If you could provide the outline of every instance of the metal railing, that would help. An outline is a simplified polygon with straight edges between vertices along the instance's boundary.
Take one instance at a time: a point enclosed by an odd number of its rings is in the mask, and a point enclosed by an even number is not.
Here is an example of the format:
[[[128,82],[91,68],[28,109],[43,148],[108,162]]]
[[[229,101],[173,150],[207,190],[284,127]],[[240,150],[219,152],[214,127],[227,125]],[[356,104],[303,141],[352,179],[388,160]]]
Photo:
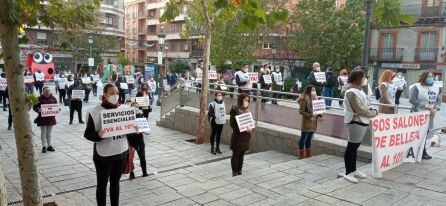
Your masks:
[[[438,48],[416,48],[415,51],[415,61],[426,62],[437,62],[438,54]]]
[[[446,17],[446,6],[445,2],[442,2],[434,1],[438,4],[434,5],[425,5],[421,4],[411,5],[404,5],[403,4],[401,13],[403,14],[407,14],[412,15],[418,18],[442,18]]]
[[[404,48],[371,48],[369,54],[369,56],[370,60],[375,61],[401,61],[403,60],[404,52]]]

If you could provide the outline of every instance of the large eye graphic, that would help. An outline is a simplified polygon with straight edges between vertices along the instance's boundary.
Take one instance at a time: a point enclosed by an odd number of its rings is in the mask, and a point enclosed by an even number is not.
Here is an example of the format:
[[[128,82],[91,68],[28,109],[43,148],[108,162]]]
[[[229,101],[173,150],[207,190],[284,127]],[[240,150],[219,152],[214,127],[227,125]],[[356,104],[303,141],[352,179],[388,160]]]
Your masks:
[[[53,58],[51,54],[47,53],[46,52],[43,58],[44,62],[47,63],[51,63],[52,62],[52,58]]]
[[[33,58],[34,62],[39,63],[41,63],[43,59],[43,55],[39,52],[36,52],[33,56]]]

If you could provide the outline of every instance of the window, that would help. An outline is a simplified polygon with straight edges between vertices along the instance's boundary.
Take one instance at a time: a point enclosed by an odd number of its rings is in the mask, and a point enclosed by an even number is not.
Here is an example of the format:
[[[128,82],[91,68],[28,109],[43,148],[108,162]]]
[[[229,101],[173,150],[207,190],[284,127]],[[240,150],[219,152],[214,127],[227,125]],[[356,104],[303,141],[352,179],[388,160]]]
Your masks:
[[[268,42],[263,42],[262,48],[265,49],[270,49],[270,43]]]
[[[386,59],[392,59],[394,50],[394,35],[391,33],[383,33],[382,36],[382,40],[381,45],[382,53],[381,53],[383,58]]]
[[[427,0],[426,2],[426,6],[429,7],[439,6],[440,5],[440,1],[438,0]]]
[[[176,24],[171,24],[171,32],[173,33],[177,32],[176,29]]]
[[[37,32],[37,44],[47,44],[47,34],[42,32]]]
[[[436,32],[422,32],[421,35],[421,48],[435,48]]]

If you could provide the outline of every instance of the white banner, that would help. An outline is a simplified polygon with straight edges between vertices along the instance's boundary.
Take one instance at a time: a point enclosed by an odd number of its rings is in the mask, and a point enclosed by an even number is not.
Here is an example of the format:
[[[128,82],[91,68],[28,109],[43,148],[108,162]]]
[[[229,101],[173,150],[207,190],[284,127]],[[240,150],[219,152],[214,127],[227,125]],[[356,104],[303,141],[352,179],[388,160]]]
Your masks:
[[[243,132],[249,130],[247,129],[251,129],[255,128],[255,126],[253,118],[251,112],[250,112],[235,116],[240,132]]]
[[[326,77],[325,72],[314,72],[314,76],[317,82],[321,83],[325,83],[326,81]]]
[[[313,115],[317,115],[326,113],[326,109],[325,100],[321,99],[322,100],[312,100],[312,103]]]
[[[24,82],[27,83],[33,83],[34,81],[34,77],[32,76],[24,76]]]
[[[136,97],[136,100],[135,101],[139,103],[137,104],[141,107],[148,107],[150,105],[149,102],[149,98],[148,96],[146,97]]]
[[[144,133],[148,133],[150,132],[150,128],[148,122],[146,118],[136,118],[136,124],[137,124],[139,128],[138,127],[138,132]]]
[[[124,107],[122,108],[106,110],[101,110],[101,120],[102,128],[105,132],[103,138],[111,137],[116,136],[134,133],[136,133],[135,127],[136,121],[135,109],[130,107]]]
[[[74,99],[83,99],[85,96],[85,90],[72,90],[72,93],[71,98]]]
[[[382,177],[382,173],[398,166],[403,162],[420,162],[428,130],[430,111],[424,111],[425,112],[391,114],[380,115],[373,119],[372,120],[373,141],[372,162],[373,167],[372,175],[375,177]]]
[[[263,77],[265,84],[272,84],[272,79],[270,75],[263,75]]]
[[[124,90],[128,89],[128,84],[126,83],[120,83],[120,88]]]
[[[257,83],[258,81],[258,73],[253,72],[249,72],[248,74],[250,82],[251,83]]]
[[[223,84],[218,84],[218,86],[219,86],[221,90],[226,91],[228,89],[226,85],[227,84],[221,83]]]
[[[82,83],[85,84],[91,84],[91,78],[89,77],[83,77],[82,79]]]
[[[7,86],[7,79],[2,78],[1,80],[0,78],[0,86]]]
[[[41,111],[41,117],[46,117],[55,116],[59,114],[61,110],[59,104],[41,104],[40,109],[41,107],[40,113]]]
[[[217,72],[212,70],[209,70],[208,73],[208,79],[211,80],[217,80]]]

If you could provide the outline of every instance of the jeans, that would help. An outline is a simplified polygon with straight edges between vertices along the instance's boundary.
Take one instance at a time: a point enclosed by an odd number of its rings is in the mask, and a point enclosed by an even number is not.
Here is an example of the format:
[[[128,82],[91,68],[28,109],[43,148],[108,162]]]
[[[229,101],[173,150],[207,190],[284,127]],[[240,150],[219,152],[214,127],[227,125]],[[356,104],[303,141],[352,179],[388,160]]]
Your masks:
[[[51,147],[51,134],[53,126],[41,126],[41,135],[42,147]]]
[[[153,105],[155,94],[155,92],[151,92],[150,95],[151,93],[150,104],[151,105]]]
[[[323,96],[326,97],[332,97],[333,93],[333,89],[328,87],[324,87],[323,90]],[[325,99],[325,102],[326,106],[331,106],[332,100],[330,99]]]
[[[106,206],[106,194],[108,181],[110,181],[110,198],[111,206],[119,206],[119,195],[120,191],[119,182],[123,172],[125,165],[127,161],[127,157],[123,159],[114,160],[108,161],[104,161],[94,160],[94,164],[96,169],[97,184],[96,191],[96,200],[98,206]]]
[[[212,130],[212,132],[210,137],[211,143],[212,148],[214,148],[214,145],[216,139],[216,148],[219,149],[221,137],[221,135],[223,128],[224,125],[222,123],[221,125],[214,123],[211,124]]]
[[[305,148],[310,148],[311,146],[311,141],[314,134],[314,132],[302,132],[301,135],[299,142],[299,150],[301,150]]]
[[[395,97],[395,104],[399,105],[400,103],[400,101],[399,101],[403,92],[403,90],[396,90]]]
[[[30,85],[32,86],[26,86],[25,91],[30,94],[34,94],[34,86]]]
[[[9,107],[8,122],[8,127],[11,127],[13,122],[12,117],[11,109],[10,105],[8,105]]]
[[[95,81],[92,85],[92,89],[94,97],[95,96],[97,96],[97,86]]]
[[[233,153],[231,159],[231,164],[232,172],[234,173],[241,172],[242,170],[244,157],[245,151],[233,150]]]
[[[280,97],[280,94],[278,93],[272,93],[272,98],[277,99],[281,98]],[[277,101],[278,100],[272,100],[272,104],[278,104]]]
[[[356,143],[348,142],[348,143],[344,156],[344,160],[345,164],[346,172],[345,174],[347,175],[351,173],[356,171],[356,166],[357,152],[359,147],[361,143]]]
[[[139,147],[134,149],[136,150],[136,151],[140,160],[141,170],[142,168],[143,175],[146,175],[147,173],[147,167],[145,155],[145,147]],[[133,172],[134,171],[130,172],[133,173]]]
[[[89,101],[89,95],[91,91],[91,89],[86,89],[85,92],[85,96],[84,101],[87,102]]]

